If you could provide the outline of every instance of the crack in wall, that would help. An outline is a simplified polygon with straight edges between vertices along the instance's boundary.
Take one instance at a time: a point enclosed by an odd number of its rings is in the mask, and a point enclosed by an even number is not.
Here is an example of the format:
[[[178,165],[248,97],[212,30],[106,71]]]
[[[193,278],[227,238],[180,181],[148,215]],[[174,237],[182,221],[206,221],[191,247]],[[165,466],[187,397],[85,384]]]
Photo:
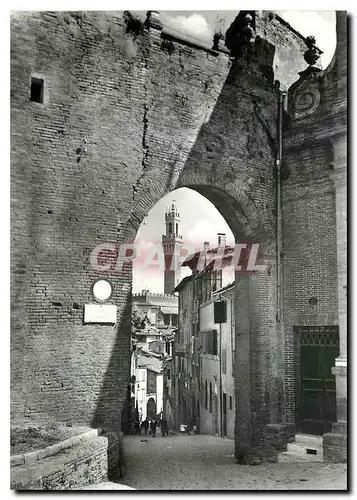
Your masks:
[[[146,102],[144,105],[143,126],[142,144],[143,152],[142,164],[144,171],[147,167],[147,161],[149,153],[149,148],[147,144],[147,139],[148,121],[147,114],[148,110],[148,106]]]
[[[274,156],[276,157],[278,149],[277,144],[277,139],[271,131],[271,128],[266,120],[263,115],[261,107],[257,104],[255,104],[253,109],[255,114],[260,122],[267,136],[269,145],[272,151]]]
[[[144,69],[145,73],[144,74],[144,104],[143,121],[142,144],[143,154],[141,163],[142,165],[142,171],[136,182],[132,187],[133,191],[133,200],[134,202],[141,183],[147,171],[149,154],[149,147],[147,142],[148,124],[148,110],[149,112],[148,95],[147,80],[148,62],[145,58]],[[133,210],[132,208],[129,219],[133,214]]]

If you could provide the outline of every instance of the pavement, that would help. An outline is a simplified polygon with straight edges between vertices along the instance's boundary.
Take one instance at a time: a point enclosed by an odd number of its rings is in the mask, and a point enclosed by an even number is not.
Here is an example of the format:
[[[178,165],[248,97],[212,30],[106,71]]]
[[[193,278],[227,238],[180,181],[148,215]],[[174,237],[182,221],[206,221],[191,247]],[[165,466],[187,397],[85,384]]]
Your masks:
[[[234,441],[229,439],[205,435],[174,435],[162,438],[159,432],[156,437],[146,436],[124,436],[124,449],[126,464],[126,474],[120,483],[139,490],[347,490],[347,464],[318,463],[271,463],[253,466],[236,464],[234,456]]]
[[[130,487],[126,485],[121,484],[107,481],[109,482],[104,482],[96,484],[94,484],[79,488],[76,488],[76,490],[135,490],[135,488]]]

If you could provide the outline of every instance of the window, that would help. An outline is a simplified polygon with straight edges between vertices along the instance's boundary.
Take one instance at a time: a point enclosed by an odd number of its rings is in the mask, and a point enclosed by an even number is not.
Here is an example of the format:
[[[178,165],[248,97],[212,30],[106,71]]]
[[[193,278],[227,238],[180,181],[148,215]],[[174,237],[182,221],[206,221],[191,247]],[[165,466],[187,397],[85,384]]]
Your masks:
[[[227,352],[225,348],[222,352],[222,370],[223,374],[226,374],[227,372]]]
[[[164,324],[168,326],[170,325],[170,315],[166,314],[164,314]]]
[[[167,369],[167,379],[170,380],[171,378],[171,370],[169,369]]]
[[[178,236],[178,223],[176,223],[176,236]]]
[[[210,381],[210,393],[209,406],[209,410],[212,414],[212,384]]]
[[[178,315],[175,314],[171,316],[172,324],[172,326],[177,326],[178,324]]]
[[[173,233],[172,228],[172,223],[169,223],[169,235],[171,235]]]
[[[137,372],[137,377],[136,382],[144,382],[145,380],[145,370],[140,370],[140,368]]]
[[[147,394],[154,393],[156,393],[156,373],[150,370],[147,370]]]
[[[44,87],[44,80],[39,78],[31,77],[31,79],[30,100],[34,102],[43,103],[44,91],[43,93]]]
[[[214,322],[215,324],[222,323],[226,323],[227,321],[227,304],[225,300],[221,301],[218,301],[214,302]]]
[[[218,339],[217,330],[211,330],[203,333],[204,337],[203,339],[204,345],[204,352],[207,354],[217,355],[218,353]]]
[[[232,396],[229,396],[230,411],[231,409],[232,411],[233,405]]]
[[[208,409],[208,384],[206,379],[205,382],[205,408]]]

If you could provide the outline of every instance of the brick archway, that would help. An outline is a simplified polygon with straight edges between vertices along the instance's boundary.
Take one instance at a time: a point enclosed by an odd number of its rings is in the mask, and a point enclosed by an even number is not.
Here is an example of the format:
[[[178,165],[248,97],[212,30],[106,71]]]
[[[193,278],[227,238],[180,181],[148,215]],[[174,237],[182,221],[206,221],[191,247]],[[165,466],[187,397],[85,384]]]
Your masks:
[[[235,379],[236,421],[235,430],[236,458],[243,463],[253,463],[257,460],[263,460],[271,453],[276,429],[284,433],[291,431],[284,431],[284,405],[283,368],[284,358],[282,325],[276,321],[277,310],[276,297],[277,291],[274,223],[268,216],[266,224],[257,206],[244,190],[231,187],[226,191],[217,185],[201,184],[191,184],[189,175],[184,171],[176,187],[185,187],[194,190],[212,202],[231,228],[237,242],[252,242],[262,244],[267,251],[266,255],[268,266],[267,271],[256,276],[248,276],[236,275],[235,307],[236,325],[236,351],[234,374]],[[145,212],[150,210],[152,206],[145,208]],[[138,222],[135,214],[132,220]]]

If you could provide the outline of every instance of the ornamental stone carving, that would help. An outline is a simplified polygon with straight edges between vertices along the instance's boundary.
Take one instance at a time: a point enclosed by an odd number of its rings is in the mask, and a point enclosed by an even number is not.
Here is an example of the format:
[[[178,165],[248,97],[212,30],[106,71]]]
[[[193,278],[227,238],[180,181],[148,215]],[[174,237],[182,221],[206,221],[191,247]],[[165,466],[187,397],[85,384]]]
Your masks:
[[[320,103],[320,94],[319,90],[315,86],[309,85],[304,85],[299,90],[295,98],[295,111],[294,115],[295,119],[300,119],[310,115],[314,113],[318,107]]]

